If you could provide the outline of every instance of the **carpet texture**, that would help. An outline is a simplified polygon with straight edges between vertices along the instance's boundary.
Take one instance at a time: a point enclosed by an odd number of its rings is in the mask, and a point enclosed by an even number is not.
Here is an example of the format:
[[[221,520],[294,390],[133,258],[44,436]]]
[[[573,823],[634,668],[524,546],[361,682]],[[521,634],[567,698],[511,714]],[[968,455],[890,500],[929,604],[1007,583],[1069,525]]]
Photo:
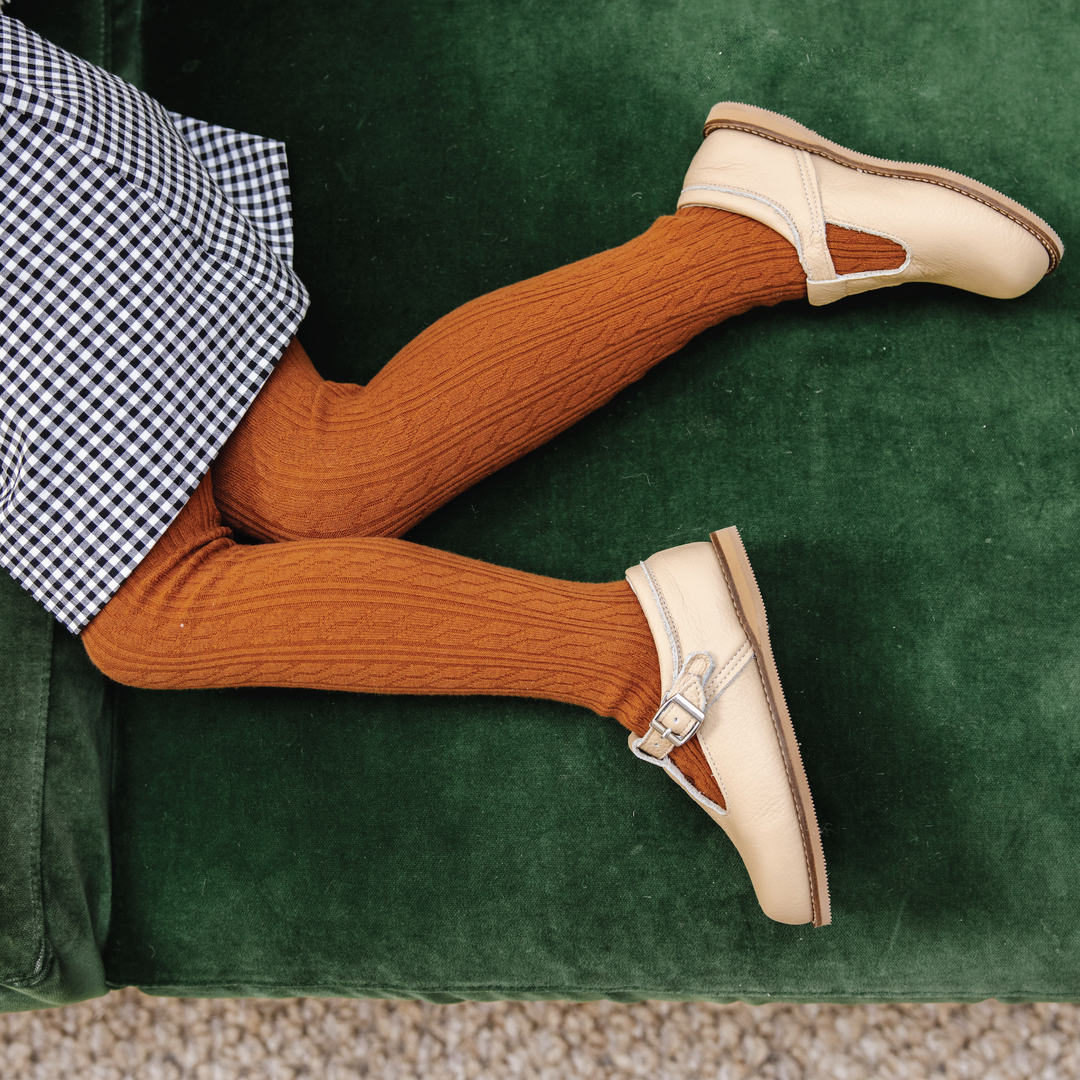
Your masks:
[[[510,1077],[526,1080],[613,1080],[642,1077],[652,1080],[796,1080],[827,1077],[836,1080],[962,1080],[1070,1080],[1080,1073],[1080,1008],[1072,1005],[1005,1005],[991,1001],[973,1005],[724,1005],[646,1002],[638,1004],[541,1002],[477,1003],[443,1006],[415,1002],[312,999],[238,1001],[147,998],[130,988],[102,999],[56,1010],[0,1016],[0,1075],[25,1080],[349,1080],[470,1080]]]

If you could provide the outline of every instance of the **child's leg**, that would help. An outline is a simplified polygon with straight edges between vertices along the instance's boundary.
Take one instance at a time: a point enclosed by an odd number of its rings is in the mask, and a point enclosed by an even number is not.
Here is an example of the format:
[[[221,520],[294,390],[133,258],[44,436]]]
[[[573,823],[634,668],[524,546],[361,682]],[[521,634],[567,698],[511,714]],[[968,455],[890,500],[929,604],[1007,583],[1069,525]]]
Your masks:
[[[118,681],[149,687],[298,686],[390,693],[520,695],[584,705],[643,735],[662,694],[655,645],[640,606],[625,581],[597,585],[559,581],[499,568],[391,539],[467,486],[571,425],[706,327],[752,306],[802,295],[806,286],[793,248],[764,225],[720,211],[693,209],[660,220],[642,237],[622,247],[476,300],[446,317],[410,344],[366,387],[323,383],[295,342],[227,445],[212,472],[164,536],[82,636],[97,666]],[[716,802],[722,798],[696,738],[671,754],[679,768]],[[236,546],[213,505],[216,496],[226,521],[262,538],[298,541],[261,547]]]
[[[115,681],[150,688],[192,688],[249,686],[306,687],[394,694],[485,694],[535,697],[582,705],[643,735],[661,697],[657,651],[640,606],[625,580],[604,584],[566,582],[498,567],[395,539],[349,538],[249,546],[235,544],[215,509],[211,477],[207,477],[152,551],[81,636],[96,665]],[[722,799],[697,739],[676,751],[675,763],[715,802]]]
[[[706,328],[747,309],[805,295],[805,277],[792,245],[758,221],[698,206],[658,220],[646,233],[622,246],[474,300],[441,319],[409,344],[365,387],[323,382],[295,341],[214,465],[215,497],[226,522],[264,540],[344,536],[398,536],[462,490],[572,425]],[[877,236],[849,234],[852,253],[837,252],[837,259],[888,262],[901,249]]]

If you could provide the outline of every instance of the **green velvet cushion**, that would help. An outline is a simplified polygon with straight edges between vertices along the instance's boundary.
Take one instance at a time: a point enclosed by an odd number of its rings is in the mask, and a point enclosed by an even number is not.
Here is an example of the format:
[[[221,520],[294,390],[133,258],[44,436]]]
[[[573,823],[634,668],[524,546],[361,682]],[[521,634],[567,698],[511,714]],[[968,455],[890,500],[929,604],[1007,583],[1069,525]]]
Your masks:
[[[105,680],[89,661],[79,640],[64,630],[5,574],[0,577],[0,639],[5,643],[0,671],[0,756],[3,766],[4,811],[0,826],[0,1011],[15,1011],[75,1001],[107,992],[101,954],[109,924],[111,862],[108,817],[111,720]]]
[[[104,961],[108,982],[165,994],[363,994],[458,998],[555,997],[864,1000],[1074,999],[1080,997],[1078,646],[1077,412],[1080,408],[1075,258],[1063,266],[1026,298],[1004,303],[932,286],[905,286],[814,309],[802,302],[752,313],[705,334],[594,416],[433,514],[409,539],[526,570],[581,580],[613,580],[637,559],[732,523],[741,528],[770,612],[774,646],[823,828],[835,917],[829,929],[778,926],[760,914],[742,864],[722,833],[658,771],[630,757],[620,728],[579,708],[509,699],[379,698],[310,692],[119,692],[112,806],[113,905]],[[942,164],[981,179],[1032,207],[1074,243],[1080,18],[1070,5],[1037,10],[1003,0],[828,2],[722,0],[502,3],[491,0],[144,2],[143,86],[173,109],[287,142],[297,233],[296,264],[314,299],[301,338],[326,377],[365,381],[422,328],[470,297],[627,240],[672,206],[710,104],[728,98],[765,105],[869,154]]]
[[[141,50],[143,23],[143,0],[9,0],[4,12],[19,19],[56,44],[137,84],[142,82]]]

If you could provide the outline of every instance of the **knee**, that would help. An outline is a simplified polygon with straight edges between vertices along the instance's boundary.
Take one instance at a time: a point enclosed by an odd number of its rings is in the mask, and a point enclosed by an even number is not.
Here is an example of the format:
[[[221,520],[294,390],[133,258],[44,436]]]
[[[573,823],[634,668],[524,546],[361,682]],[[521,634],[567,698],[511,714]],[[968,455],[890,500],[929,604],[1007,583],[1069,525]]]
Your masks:
[[[163,620],[151,597],[138,595],[142,592],[129,580],[81,632],[81,639],[88,655],[97,668],[111,680],[124,685],[146,689],[173,688],[166,674],[169,666],[168,650],[163,639]]]
[[[158,550],[167,545],[159,544],[84,629],[80,635],[90,660],[108,677],[121,684],[144,689],[187,689],[215,685],[206,669],[206,651],[224,634],[216,615],[223,571],[227,573],[236,544],[223,538],[191,552]]]
[[[111,680],[126,685],[143,688],[150,688],[153,660],[142,646],[144,635],[137,619],[133,619],[121,589],[81,632],[81,639],[88,655],[97,668]]]
[[[213,497],[212,481],[205,476],[182,510],[106,605],[82,631],[81,638],[91,661],[107,676],[120,684],[149,689],[181,688],[195,684],[194,662],[191,656],[189,609],[214,576],[223,559],[227,559],[236,547],[227,528],[222,528]]]

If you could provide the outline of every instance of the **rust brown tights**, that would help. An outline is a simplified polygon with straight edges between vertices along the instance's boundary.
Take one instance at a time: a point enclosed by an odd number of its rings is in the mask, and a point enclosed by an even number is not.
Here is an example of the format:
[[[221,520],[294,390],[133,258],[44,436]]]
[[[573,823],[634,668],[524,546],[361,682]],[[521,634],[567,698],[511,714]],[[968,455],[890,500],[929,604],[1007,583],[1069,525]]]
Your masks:
[[[190,501],[142,563],[82,635],[93,662],[118,682],[150,688],[265,686],[322,688],[394,694],[500,694],[552,699],[587,707],[641,734],[658,705],[661,688],[655,647],[638,602],[624,580],[601,584],[561,581],[482,563],[399,539],[412,525],[481,478],[548,440],[602,404],[706,328],[748,309],[805,295],[804,276],[792,246],[762,224],[726,212],[697,208],[659,219],[646,233],[625,245],[477,299],[440,320],[408,345],[365,387],[324,382],[295,340]],[[847,265],[871,269],[897,264],[878,238],[854,234],[844,240]],[[707,795],[721,799],[696,740],[675,751],[675,762]],[[274,544],[237,543],[233,530]]]

